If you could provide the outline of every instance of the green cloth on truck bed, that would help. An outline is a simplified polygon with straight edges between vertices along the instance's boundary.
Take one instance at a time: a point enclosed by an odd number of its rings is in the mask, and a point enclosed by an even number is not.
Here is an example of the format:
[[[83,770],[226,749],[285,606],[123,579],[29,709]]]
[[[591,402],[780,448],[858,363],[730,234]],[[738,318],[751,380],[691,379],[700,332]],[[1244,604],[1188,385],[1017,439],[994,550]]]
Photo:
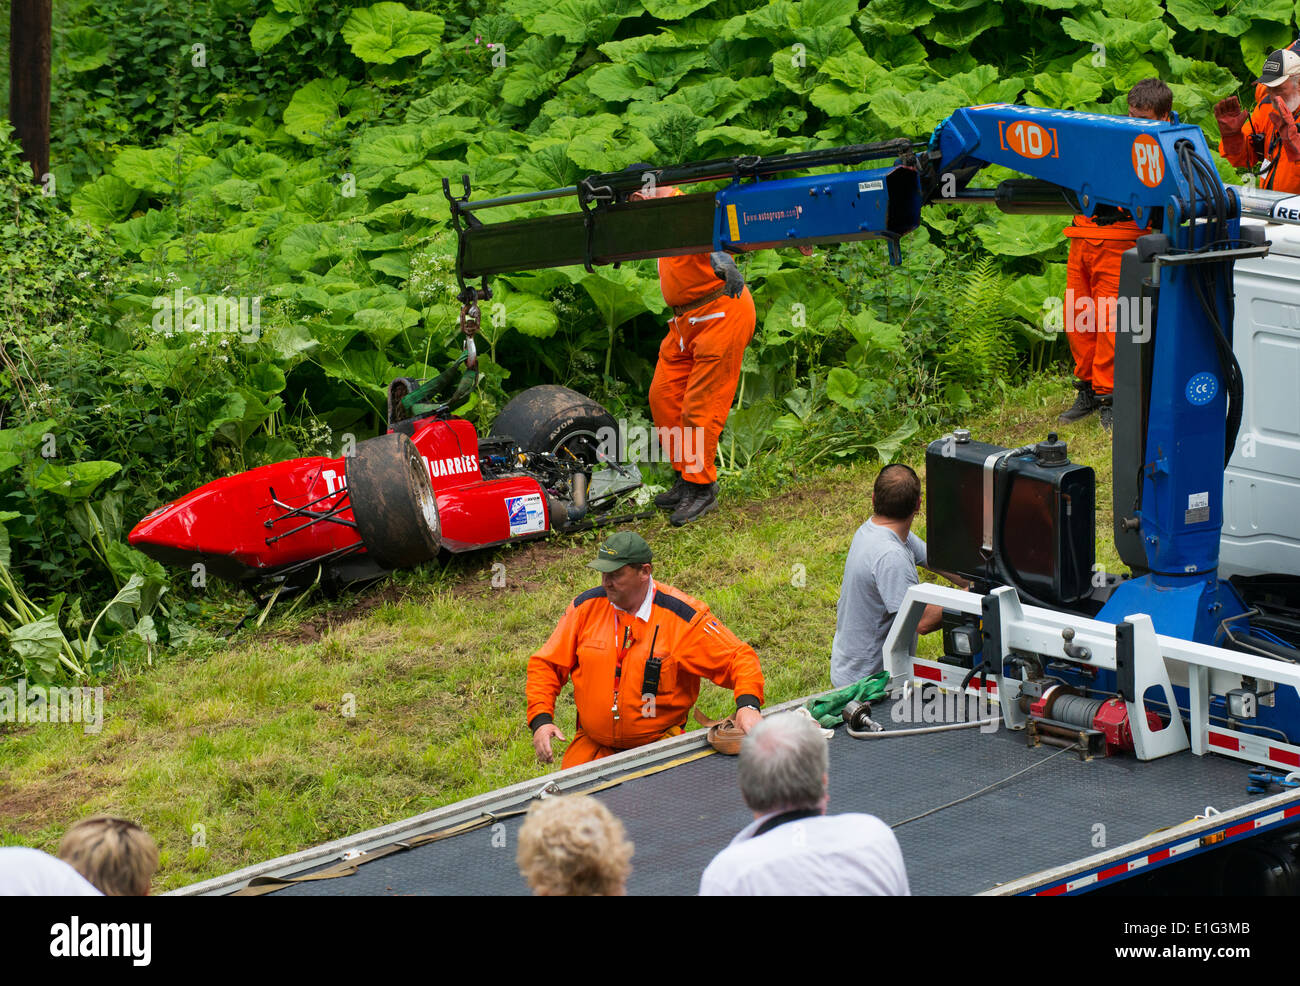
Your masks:
[[[810,699],[806,706],[815,719],[824,727],[831,728],[843,722],[841,712],[850,701],[871,702],[883,697],[886,693],[889,676],[888,671],[881,671],[819,698]]]

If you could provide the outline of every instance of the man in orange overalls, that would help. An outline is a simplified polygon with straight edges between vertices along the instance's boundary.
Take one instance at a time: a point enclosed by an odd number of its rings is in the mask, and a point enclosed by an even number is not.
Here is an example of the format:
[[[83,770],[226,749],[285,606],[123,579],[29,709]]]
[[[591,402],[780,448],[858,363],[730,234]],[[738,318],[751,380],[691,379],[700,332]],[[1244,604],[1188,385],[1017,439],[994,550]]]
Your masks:
[[[1295,193],[1300,192],[1300,134],[1293,114],[1300,108],[1300,56],[1293,49],[1281,49],[1270,53],[1256,87],[1256,109],[1248,116],[1242,111],[1236,95],[1221,101],[1213,108],[1221,133],[1220,153],[1238,168],[1259,168],[1260,188]]]
[[[755,652],[712,616],[706,604],[652,579],[652,554],[647,542],[634,532],[619,532],[609,537],[590,566],[602,572],[602,585],[577,596],[544,646],[529,658],[527,677],[527,715],[538,760],[549,764],[553,759],[552,742],[566,739],[553,721],[556,698],[566,682],[572,678],[578,726],[561,764],[566,768],[681,733],[704,678],[733,689],[737,707],[734,723],[746,732],[759,721],[765,681]]]
[[[752,338],[757,320],[754,302],[733,259],[722,251],[658,259],[658,269],[663,297],[674,313],[661,346],[648,400],[661,446],[678,476],[672,489],[655,497],[656,506],[673,509],[670,522],[680,527],[715,508],[717,487],[716,452],[738,386],[744,349]],[[670,185],[632,193],[630,200],[681,195],[681,190]],[[633,165],[630,170],[652,170],[650,165]]]
[[[1071,240],[1067,266],[1067,302],[1064,312],[1065,328],[1075,366],[1077,395],[1073,405],[1058,417],[1063,424],[1078,421],[1100,409],[1103,428],[1112,429],[1112,396],[1117,306],[1106,302],[1118,298],[1121,257],[1146,231],[1130,220],[1100,226],[1096,221],[1079,214],[1063,234]],[[1135,84],[1128,95],[1128,116],[1168,122],[1172,111],[1172,92],[1164,82],[1153,77]],[[1135,304],[1125,307],[1130,318],[1135,318]]]

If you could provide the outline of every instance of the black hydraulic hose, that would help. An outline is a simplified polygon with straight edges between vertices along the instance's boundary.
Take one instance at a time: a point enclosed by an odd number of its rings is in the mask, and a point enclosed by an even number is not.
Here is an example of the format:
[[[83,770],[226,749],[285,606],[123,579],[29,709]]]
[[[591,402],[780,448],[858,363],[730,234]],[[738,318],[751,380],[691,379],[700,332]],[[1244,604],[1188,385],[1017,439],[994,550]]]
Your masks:
[[[1234,309],[1232,295],[1223,282],[1222,264],[1211,266],[1198,264],[1189,275],[1198,300],[1212,329],[1221,373],[1224,379],[1227,399],[1225,430],[1224,464],[1229,462],[1236,445],[1243,413],[1244,390],[1240,366],[1216,309],[1215,299],[1223,299],[1230,327]],[[1195,153],[1190,142],[1181,140],[1178,145],[1179,163],[1192,193],[1192,197],[1187,236],[1188,252],[1201,252],[1195,247],[1194,238],[1198,199],[1204,198],[1207,214],[1207,245],[1226,239],[1229,207],[1226,195],[1216,173],[1205,160]]]
[[[1238,651],[1281,660],[1294,664],[1300,664],[1300,650],[1259,638],[1248,638],[1236,636],[1228,627],[1222,627],[1225,638],[1228,642],[1229,648]]]

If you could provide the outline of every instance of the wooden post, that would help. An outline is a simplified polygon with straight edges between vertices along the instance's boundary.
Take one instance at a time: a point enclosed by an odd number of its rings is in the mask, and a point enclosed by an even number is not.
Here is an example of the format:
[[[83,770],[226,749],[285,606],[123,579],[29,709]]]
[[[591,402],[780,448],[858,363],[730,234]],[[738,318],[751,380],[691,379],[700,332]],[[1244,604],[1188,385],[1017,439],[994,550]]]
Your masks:
[[[23,149],[23,155],[32,167],[34,180],[39,183],[49,167],[52,0],[12,0],[10,19],[10,118]]]

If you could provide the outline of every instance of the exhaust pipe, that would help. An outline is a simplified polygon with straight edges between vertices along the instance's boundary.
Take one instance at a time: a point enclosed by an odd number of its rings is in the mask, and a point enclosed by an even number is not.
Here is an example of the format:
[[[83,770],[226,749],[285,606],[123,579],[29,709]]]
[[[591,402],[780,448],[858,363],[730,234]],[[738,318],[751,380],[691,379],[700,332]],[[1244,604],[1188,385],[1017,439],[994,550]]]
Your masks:
[[[572,502],[568,509],[568,521],[575,522],[582,519],[588,510],[587,494],[588,490],[588,477],[585,473],[573,472],[571,478]]]

